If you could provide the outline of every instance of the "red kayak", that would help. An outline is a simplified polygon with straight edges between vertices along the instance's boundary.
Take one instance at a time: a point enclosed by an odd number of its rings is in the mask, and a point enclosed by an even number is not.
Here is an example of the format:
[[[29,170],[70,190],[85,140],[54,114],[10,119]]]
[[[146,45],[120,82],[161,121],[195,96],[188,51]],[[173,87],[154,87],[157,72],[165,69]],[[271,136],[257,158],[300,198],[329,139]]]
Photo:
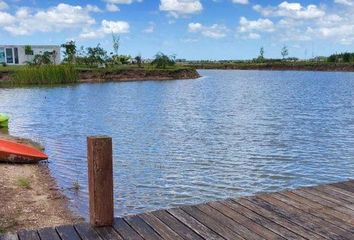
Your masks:
[[[21,163],[36,163],[42,160],[44,160],[48,159],[48,156],[42,152],[38,150],[37,149],[24,144],[20,144],[13,141],[6,140],[4,139],[0,139],[0,162]]]

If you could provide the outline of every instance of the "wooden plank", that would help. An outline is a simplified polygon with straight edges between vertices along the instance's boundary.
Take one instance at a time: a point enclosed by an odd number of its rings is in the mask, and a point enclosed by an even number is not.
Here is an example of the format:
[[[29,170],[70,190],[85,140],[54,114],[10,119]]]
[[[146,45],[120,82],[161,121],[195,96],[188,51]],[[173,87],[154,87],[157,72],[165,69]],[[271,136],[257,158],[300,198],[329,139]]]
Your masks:
[[[296,221],[300,224],[305,223],[308,228],[312,228],[310,229],[326,238],[328,237],[338,239],[351,239],[346,237],[351,234],[344,230],[320,218],[307,213],[300,209],[295,208],[286,202],[281,201],[269,195],[270,196],[259,196],[259,198],[267,202],[272,206],[273,206],[273,210],[278,212],[282,214],[287,212],[289,217],[292,221]]]
[[[346,190],[346,191],[354,193],[354,188],[350,185],[345,184],[347,183],[342,182],[338,183],[330,184],[333,186]]]
[[[303,191],[306,191],[311,194],[315,195],[321,198],[331,202],[335,204],[339,207],[348,208],[354,215],[354,204],[352,204],[349,202],[340,198],[339,194],[334,194],[334,196],[330,193],[325,192],[327,191],[322,191],[318,189],[313,189],[309,190],[307,189]]]
[[[73,225],[76,230],[78,234],[82,240],[100,240],[102,239],[94,229],[92,226],[86,223],[82,224]]]
[[[215,220],[204,213],[197,208],[192,206],[184,206],[186,207],[181,207],[182,210],[186,212],[201,223],[203,224],[226,239],[243,239],[241,236],[222,225],[220,222],[216,221]]]
[[[176,218],[201,236],[206,239],[215,240],[223,239],[222,237],[204,225],[188,214],[182,210],[180,209],[171,209],[167,211]]]
[[[242,225],[234,221],[217,210],[206,204],[196,205],[197,208],[212,218],[219,222],[226,227],[227,227],[242,237],[246,239],[251,239],[255,240],[260,239],[258,240],[263,239],[263,238],[248,229]]]
[[[350,197],[354,197],[354,193],[347,191],[341,188],[336,187],[332,185],[325,185],[326,188],[329,188],[337,192],[339,192]]]
[[[64,226],[60,226],[56,227],[56,231],[57,231],[59,235],[62,240],[81,240],[81,239],[78,235],[78,234],[73,226],[74,225],[62,225]]]
[[[290,192],[284,193],[276,193],[271,195],[277,199],[287,203],[295,207],[312,215],[319,217],[336,225],[337,226],[347,230],[351,230],[354,223],[352,220],[348,222],[344,219],[342,217],[341,213],[329,208],[325,208],[321,205],[317,203]]]
[[[246,217],[240,214],[232,209],[226,205],[224,205],[222,201],[218,202],[212,202],[208,203],[208,205],[221,212],[225,215],[232,219],[236,222],[244,226],[251,231],[255,232],[257,234],[263,238],[268,239],[284,239],[284,238],[270,230]]]
[[[88,172],[89,186],[89,198],[90,220],[91,225],[96,226],[112,226],[114,219],[113,185],[113,175],[112,138],[103,136],[96,136],[94,137],[88,137],[87,140]]]
[[[121,218],[116,218],[114,222],[113,227],[123,238],[123,239],[132,240],[143,240],[143,238],[130,226]]]
[[[182,240],[184,239],[180,236],[159,219],[156,217],[151,213],[145,213],[138,216],[142,219],[154,229],[163,239],[170,240]]]
[[[298,235],[279,225],[275,223],[267,218],[260,215],[237,203],[236,201],[235,201],[230,200],[226,201],[227,206],[231,207],[231,208],[240,213],[251,219],[255,222],[265,227],[283,237],[286,239],[298,239],[299,237]]]
[[[48,227],[49,228],[45,228],[38,230],[38,234],[39,234],[41,240],[61,240],[58,234],[55,229],[56,228],[52,228]]]
[[[351,197],[350,192],[345,193],[344,190],[342,191],[339,189],[334,187],[326,186],[320,186],[322,187],[318,187],[317,190],[327,194],[337,199],[339,199],[345,201],[346,203],[354,205],[354,192],[352,196]]]
[[[153,239],[162,240],[162,238],[146,223],[140,218],[136,216],[129,216],[124,218],[124,220],[140,235],[145,239],[150,240],[150,239],[153,240]]]
[[[351,210],[347,208],[345,208],[325,199],[314,194],[310,192],[308,192],[304,190],[292,190],[291,192],[309,199],[312,201],[318,202],[320,204],[326,207],[332,208],[342,213],[347,215],[350,218],[354,218],[354,211]]]
[[[0,235],[0,240],[17,240],[19,239],[17,234],[11,233],[7,233],[3,235]]]
[[[123,240],[123,238],[111,227],[98,227],[94,229],[96,230],[96,231],[101,237],[102,238],[108,240]]]
[[[272,211],[270,211],[257,204],[258,203],[257,199],[252,198],[252,200],[244,198],[242,199],[237,200],[237,202],[247,208],[256,212],[261,215],[286,228],[291,231],[292,231],[306,239],[323,239],[323,237],[313,232],[309,229],[303,226],[299,225],[298,225],[290,220],[283,216],[281,216]]]
[[[18,233],[18,236],[20,240],[40,240],[39,236],[37,231],[30,230],[30,231],[23,230]]]
[[[197,240],[203,240],[203,238],[195,232],[186,226],[181,222],[174,217],[166,211],[162,210],[158,211],[151,213],[158,218],[168,226],[175,232],[181,236],[185,239],[192,240],[196,239]]]

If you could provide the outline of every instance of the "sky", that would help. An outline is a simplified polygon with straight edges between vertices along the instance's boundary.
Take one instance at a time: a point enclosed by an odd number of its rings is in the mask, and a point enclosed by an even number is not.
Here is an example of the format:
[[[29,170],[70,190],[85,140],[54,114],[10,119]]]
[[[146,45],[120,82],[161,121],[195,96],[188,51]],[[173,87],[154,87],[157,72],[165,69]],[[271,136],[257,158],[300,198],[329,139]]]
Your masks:
[[[96,46],[99,42],[108,52],[112,51],[112,33],[120,35],[121,39],[120,53],[134,56],[141,54],[143,58],[150,58],[160,51],[169,55],[175,54],[179,58],[194,60],[252,59],[258,56],[261,46],[265,51],[265,58],[280,58],[281,47],[288,46],[290,57],[309,58],[316,56],[325,56],[337,52],[354,51],[354,0],[305,0],[301,1],[253,0],[85,0],[0,0],[0,44],[60,44],[73,39],[78,46]]]

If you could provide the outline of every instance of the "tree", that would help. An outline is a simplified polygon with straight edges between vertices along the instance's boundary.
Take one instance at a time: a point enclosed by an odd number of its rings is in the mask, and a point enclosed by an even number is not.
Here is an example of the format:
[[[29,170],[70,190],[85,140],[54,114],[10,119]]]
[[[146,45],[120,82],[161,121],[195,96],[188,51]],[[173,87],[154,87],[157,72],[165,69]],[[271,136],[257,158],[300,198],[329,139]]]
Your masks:
[[[64,61],[69,63],[73,63],[75,62],[76,50],[76,46],[74,41],[69,41],[69,42],[62,44],[61,47],[65,49],[63,53],[64,53]]]
[[[286,46],[284,46],[281,51],[281,54],[283,58],[284,60],[286,56],[287,57],[289,55],[288,48]]]
[[[259,58],[263,60],[264,58],[264,47],[261,47],[260,49],[260,53]]]
[[[96,45],[98,46],[92,48],[92,47],[87,48],[87,60],[89,65],[92,66],[97,65],[104,64],[107,59],[107,53],[101,46],[100,48],[100,44]]]
[[[168,56],[160,52],[155,55],[155,59],[153,60],[151,64],[154,65],[155,65],[156,68],[161,68],[165,69],[168,66],[174,66],[175,64],[175,57],[174,55],[170,56]]]
[[[118,55],[120,44],[120,37],[119,35],[115,35],[112,33],[113,48],[115,55],[119,56]]]
[[[142,58],[140,54],[135,57],[136,62],[138,65],[138,67],[141,67],[142,62]]]

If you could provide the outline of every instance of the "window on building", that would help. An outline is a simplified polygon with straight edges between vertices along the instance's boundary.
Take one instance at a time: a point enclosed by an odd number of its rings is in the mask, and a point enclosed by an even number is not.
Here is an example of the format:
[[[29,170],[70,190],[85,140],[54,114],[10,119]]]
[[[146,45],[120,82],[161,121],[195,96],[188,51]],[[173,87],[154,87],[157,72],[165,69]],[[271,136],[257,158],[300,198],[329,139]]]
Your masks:
[[[14,63],[13,50],[12,48],[6,48],[6,63],[11,64],[13,64]]]
[[[0,64],[6,63],[5,62],[5,52],[4,48],[0,48]]]

